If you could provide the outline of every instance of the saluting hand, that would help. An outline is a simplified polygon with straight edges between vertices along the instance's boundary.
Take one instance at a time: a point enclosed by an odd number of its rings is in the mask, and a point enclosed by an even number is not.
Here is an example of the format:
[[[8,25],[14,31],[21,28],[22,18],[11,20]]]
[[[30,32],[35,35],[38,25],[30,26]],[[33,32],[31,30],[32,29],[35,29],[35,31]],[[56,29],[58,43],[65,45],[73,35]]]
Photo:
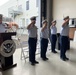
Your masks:
[[[67,20],[64,22],[68,23],[69,21],[69,19],[65,19]]]
[[[32,22],[27,26],[27,30],[28,29],[33,26],[35,25],[35,20],[30,21]]]

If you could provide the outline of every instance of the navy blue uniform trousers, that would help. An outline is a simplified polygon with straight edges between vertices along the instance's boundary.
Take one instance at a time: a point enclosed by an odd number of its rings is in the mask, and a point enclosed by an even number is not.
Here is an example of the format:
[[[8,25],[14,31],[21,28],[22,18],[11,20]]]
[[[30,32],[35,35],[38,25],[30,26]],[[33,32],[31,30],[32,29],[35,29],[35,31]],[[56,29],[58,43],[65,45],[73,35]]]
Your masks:
[[[48,39],[41,38],[41,58],[46,58],[46,53],[48,45]]]
[[[30,38],[28,39],[29,51],[29,61],[33,63],[35,62],[35,55],[37,42],[37,38]]]
[[[61,48],[60,53],[60,57],[64,59],[66,58],[66,52],[68,48],[69,41],[69,37],[65,36],[60,36],[60,50]]]
[[[57,35],[53,35],[52,33],[51,38],[51,48],[54,53],[56,45]]]

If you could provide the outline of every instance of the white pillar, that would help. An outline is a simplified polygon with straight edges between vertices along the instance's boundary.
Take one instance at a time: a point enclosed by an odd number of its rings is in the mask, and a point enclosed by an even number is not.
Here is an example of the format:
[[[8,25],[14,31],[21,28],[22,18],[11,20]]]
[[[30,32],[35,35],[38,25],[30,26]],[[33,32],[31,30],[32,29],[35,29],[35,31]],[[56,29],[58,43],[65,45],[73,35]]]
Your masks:
[[[40,40],[40,36],[41,26],[40,28],[41,24],[41,0],[37,1],[39,2],[38,5],[39,3],[38,8],[38,15],[39,13],[38,20],[38,40]]]

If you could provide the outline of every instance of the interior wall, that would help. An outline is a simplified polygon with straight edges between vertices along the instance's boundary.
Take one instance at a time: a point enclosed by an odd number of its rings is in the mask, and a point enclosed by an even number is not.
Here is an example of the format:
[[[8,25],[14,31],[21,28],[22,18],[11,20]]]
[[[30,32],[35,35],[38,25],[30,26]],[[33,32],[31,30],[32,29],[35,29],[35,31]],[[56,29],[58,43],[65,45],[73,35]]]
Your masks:
[[[52,14],[53,6],[53,0],[47,0],[47,18],[49,25],[50,25],[53,18],[53,12]]]
[[[56,19],[57,21],[57,28],[59,33],[60,31],[60,29],[63,21],[63,17],[67,16],[67,15],[71,17],[69,18],[76,18],[76,0],[53,0],[53,19]]]
[[[51,22],[53,19],[52,8],[53,10],[53,0],[47,0],[47,18],[49,30],[49,37],[50,39],[51,32],[50,28]]]

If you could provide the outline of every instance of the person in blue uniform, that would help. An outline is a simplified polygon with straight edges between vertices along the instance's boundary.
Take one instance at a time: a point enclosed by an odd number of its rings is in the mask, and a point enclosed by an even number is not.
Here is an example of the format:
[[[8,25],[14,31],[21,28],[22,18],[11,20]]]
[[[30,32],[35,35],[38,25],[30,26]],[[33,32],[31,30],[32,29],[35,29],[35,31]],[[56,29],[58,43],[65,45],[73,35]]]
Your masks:
[[[61,28],[60,39],[60,47],[61,45],[60,49],[61,47],[60,54],[60,58],[64,61],[68,60],[70,59],[66,57],[66,52],[68,48],[68,44],[69,36],[69,16],[66,16],[64,19],[64,21]]]
[[[55,51],[57,37],[57,29],[56,24],[56,20],[54,20],[53,22],[52,20],[51,31],[51,48],[53,53],[57,53],[56,49]]]
[[[4,15],[0,14],[0,33],[6,32],[7,31],[6,26],[6,24],[4,23],[2,23],[3,16]]]
[[[47,20],[43,20],[42,22],[41,35],[41,53],[40,53],[42,60],[46,61],[47,60],[49,59],[47,58],[46,55],[48,44],[49,32],[47,24]]]
[[[31,22],[27,27],[29,36],[28,42],[29,48],[29,60],[31,63],[31,65],[34,65],[39,63],[40,62],[36,61],[35,56],[36,51],[37,39],[37,27],[35,25],[36,21],[36,17],[32,17],[30,18]]]
[[[2,33],[5,33],[7,31],[6,26],[6,24],[2,23],[3,16],[4,15],[0,14],[0,33]],[[6,38],[2,38],[1,35],[1,34],[0,35],[0,46],[2,44],[2,40]],[[1,57],[0,60],[1,62]]]

